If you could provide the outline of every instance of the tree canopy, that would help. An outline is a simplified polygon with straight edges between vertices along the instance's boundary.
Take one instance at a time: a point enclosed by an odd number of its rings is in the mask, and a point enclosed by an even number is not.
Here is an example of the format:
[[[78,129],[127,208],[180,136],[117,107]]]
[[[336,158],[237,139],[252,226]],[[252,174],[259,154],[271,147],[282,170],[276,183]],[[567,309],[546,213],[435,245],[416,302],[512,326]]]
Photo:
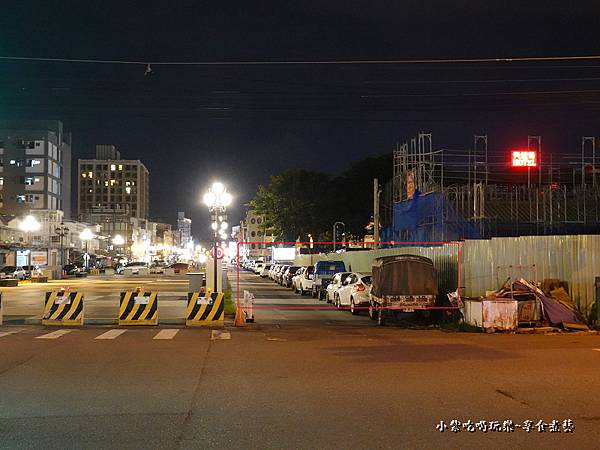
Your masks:
[[[332,227],[334,222],[339,221],[346,223],[346,233],[360,238],[365,232],[364,228],[372,216],[373,204],[373,178],[379,178],[381,184],[392,178],[392,154],[387,154],[379,157],[365,159],[352,163],[340,176],[334,177],[323,173],[298,169],[290,170],[278,175],[271,176],[267,186],[261,185],[250,204],[258,213],[264,215],[268,225],[273,227],[277,240],[294,241],[299,237],[304,241],[309,233],[317,240],[332,240]]]

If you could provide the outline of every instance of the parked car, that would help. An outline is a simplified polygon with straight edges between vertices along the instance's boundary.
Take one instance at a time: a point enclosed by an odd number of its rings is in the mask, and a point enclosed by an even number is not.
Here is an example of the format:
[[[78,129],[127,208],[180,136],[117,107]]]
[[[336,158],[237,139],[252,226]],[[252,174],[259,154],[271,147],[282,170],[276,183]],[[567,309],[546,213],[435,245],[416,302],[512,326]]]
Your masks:
[[[139,269],[142,268],[148,268],[148,264],[144,262],[131,262],[123,266],[118,267],[116,270],[116,274],[123,274],[125,269],[127,268],[127,269],[131,268],[132,270],[132,274],[134,274],[139,273]]]
[[[438,293],[436,274],[432,259],[414,255],[399,255],[376,258],[372,265],[373,277],[373,283],[370,291],[369,314],[370,318],[378,321],[378,325],[384,325],[387,317],[391,314],[396,317],[401,313],[414,313],[418,310],[422,311],[435,306]]]
[[[174,269],[174,273],[178,274],[189,269],[189,264],[185,262],[177,262],[168,266],[167,268],[172,269]]]
[[[26,278],[37,277],[41,276],[43,272],[39,266],[31,265],[26,265],[21,268],[26,272]]]
[[[314,270],[314,266],[308,266],[303,272],[299,278],[298,287],[298,292],[303,295],[312,291],[313,279]]]
[[[326,302],[331,303],[334,301],[337,290],[341,287],[347,276],[351,274],[351,272],[337,272],[334,276],[331,282],[327,285],[326,292]]]
[[[10,266],[4,266],[0,271],[2,278],[15,278],[21,280],[27,279],[27,273],[22,267]]]
[[[293,277],[301,267],[302,266],[289,266],[284,272],[282,275],[282,279],[281,284],[284,287],[291,287],[292,283],[292,279]]]
[[[271,263],[270,268],[268,271],[268,278],[275,280],[275,275],[274,277],[275,272],[279,269],[280,265],[276,264],[272,264]]]
[[[360,313],[356,306],[368,306],[370,301],[368,293],[371,287],[372,278],[370,273],[363,273],[353,272],[347,276],[341,286],[335,294],[335,305],[338,307],[350,306],[350,312],[354,315]]]
[[[253,270],[255,274],[260,274],[264,268],[265,267],[265,263],[261,262],[257,262],[254,266]]]
[[[165,269],[167,265],[164,261],[154,261],[150,266],[150,273],[157,274],[163,274]]]
[[[300,280],[302,276],[306,269],[306,267],[300,267],[292,277],[291,280],[291,286],[290,286],[295,293],[299,290],[299,286]]]
[[[78,266],[75,264],[67,264],[63,266],[63,273],[66,275],[75,275],[81,271],[82,269]]]
[[[336,273],[345,271],[346,270],[344,262],[340,260],[335,260],[333,261],[319,261],[315,264],[314,269],[312,292],[312,297],[321,300],[325,299],[327,285],[330,283]]]
[[[264,266],[260,273],[260,275],[263,279],[264,278],[268,277],[270,269],[271,269],[271,265],[269,264],[268,264]]]
[[[278,284],[282,285],[283,276],[284,274],[290,266],[288,265],[282,265],[279,269],[275,275],[275,280]]]

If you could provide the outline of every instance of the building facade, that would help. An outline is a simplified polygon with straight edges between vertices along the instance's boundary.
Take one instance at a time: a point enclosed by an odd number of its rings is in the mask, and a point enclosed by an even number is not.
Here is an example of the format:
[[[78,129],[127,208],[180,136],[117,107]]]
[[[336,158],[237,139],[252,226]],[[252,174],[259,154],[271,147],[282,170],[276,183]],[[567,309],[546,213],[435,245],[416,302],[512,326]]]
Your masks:
[[[191,229],[192,223],[191,219],[185,217],[185,212],[178,212],[177,227],[179,236],[178,237],[180,247],[187,247],[192,240],[192,233]]]
[[[267,226],[265,216],[257,214],[253,209],[248,209],[245,220],[240,224],[240,242],[244,242],[240,247],[240,251],[247,259],[261,259],[266,260],[270,257],[273,238],[273,229]]]
[[[77,205],[79,215],[91,213],[94,209],[115,210],[124,210],[129,217],[147,219],[149,212],[149,172],[143,163],[139,160],[131,160],[121,159],[120,154],[113,145],[96,145],[96,159],[80,159],[78,163],[78,188]]]
[[[0,121],[0,214],[12,216],[23,216],[35,210],[62,210],[66,218],[71,218],[71,135],[64,132],[62,121]]]

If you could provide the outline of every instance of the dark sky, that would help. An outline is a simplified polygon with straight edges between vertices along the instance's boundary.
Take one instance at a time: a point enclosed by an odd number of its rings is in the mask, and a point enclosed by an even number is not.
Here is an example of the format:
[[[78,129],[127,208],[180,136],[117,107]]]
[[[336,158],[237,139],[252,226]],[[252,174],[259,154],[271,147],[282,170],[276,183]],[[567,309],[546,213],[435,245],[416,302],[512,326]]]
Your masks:
[[[582,135],[599,135],[600,61],[527,63],[379,65],[152,66],[152,76],[144,76],[144,65],[55,63],[0,61],[0,118],[61,119],[73,133],[75,157],[91,157],[95,143],[115,143],[126,157],[143,159],[151,173],[151,213],[154,218],[173,223],[177,210],[184,210],[194,219],[194,234],[205,237],[209,218],[200,202],[201,193],[216,178],[223,180],[236,198],[231,223],[241,217],[242,205],[269,176],[295,166],[339,174],[350,161],[391,151],[397,141],[403,141],[420,130],[433,131],[435,147],[469,148],[474,133],[488,133],[491,151],[500,152],[525,143],[527,134],[542,134],[545,152],[577,152]],[[151,61],[229,61],[409,59],[571,55],[599,54],[598,7],[594,2],[534,1],[336,1],[292,2],[270,1],[207,2],[178,0],[169,2],[56,2],[38,1],[4,2],[0,16],[0,55],[42,57]]]

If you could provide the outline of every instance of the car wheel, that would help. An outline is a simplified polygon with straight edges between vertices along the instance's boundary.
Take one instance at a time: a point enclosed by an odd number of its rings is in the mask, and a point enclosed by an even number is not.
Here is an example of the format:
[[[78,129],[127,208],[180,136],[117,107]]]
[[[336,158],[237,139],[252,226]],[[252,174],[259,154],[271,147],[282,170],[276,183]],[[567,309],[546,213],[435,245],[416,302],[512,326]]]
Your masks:
[[[384,309],[381,307],[378,308],[377,322],[379,326],[385,326],[385,320]]]
[[[376,320],[378,319],[377,310],[374,305],[370,300],[369,305],[369,310],[368,308],[369,318],[372,320]]]
[[[334,303],[335,301],[335,306],[339,309],[341,308],[340,299],[339,301],[339,297],[337,294],[335,297]]]
[[[353,298],[351,298],[350,309],[351,314],[354,315],[358,315],[359,311],[356,308]]]

